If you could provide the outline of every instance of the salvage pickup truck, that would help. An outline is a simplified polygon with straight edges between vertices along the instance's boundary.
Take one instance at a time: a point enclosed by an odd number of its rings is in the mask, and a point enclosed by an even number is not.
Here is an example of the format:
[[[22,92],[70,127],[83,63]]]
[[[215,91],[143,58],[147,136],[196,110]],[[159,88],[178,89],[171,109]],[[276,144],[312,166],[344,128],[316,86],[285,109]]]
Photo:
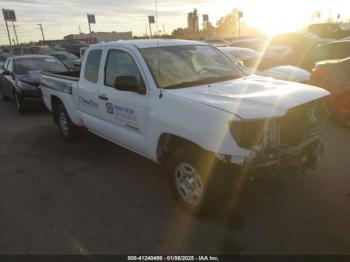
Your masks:
[[[321,100],[330,93],[322,89],[308,85],[278,80],[255,75],[247,76],[235,62],[215,47],[199,42],[180,40],[132,40],[97,44],[90,46],[87,50],[82,62],[81,72],[72,71],[60,73],[43,73],[41,79],[41,87],[44,103],[51,112],[63,138],[70,140],[78,136],[82,127],[95,134],[122,146],[164,166],[176,197],[182,206],[195,213],[201,210],[208,201],[208,181],[217,175],[214,163],[238,167],[237,169],[260,170],[264,168],[285,168],[294,169],[302,166],[306,168],[315,166],[323,150],[319,127],[325,113]]]

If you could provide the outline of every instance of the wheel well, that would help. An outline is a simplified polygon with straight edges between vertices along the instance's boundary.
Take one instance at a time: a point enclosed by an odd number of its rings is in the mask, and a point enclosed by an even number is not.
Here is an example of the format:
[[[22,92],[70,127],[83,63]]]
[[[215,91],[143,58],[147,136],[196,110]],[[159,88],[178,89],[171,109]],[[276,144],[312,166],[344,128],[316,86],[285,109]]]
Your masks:
[[[158,161],[162,164],[165,163],[172,153],[174,152],[181,147],[186,146],[190,146],[188,145],[195,147],[200,148],[198,145],[188,140],[178,136],[172,134],[166,133],[161,135],[158,141],[157,150],[157,157]]]
[[[56,114],[57,116],[57,111],[58,105],[63,104],[61,100],[56,96],[51,96],[51,102],[52,112],[53,120],[57,125],[57,119]]]

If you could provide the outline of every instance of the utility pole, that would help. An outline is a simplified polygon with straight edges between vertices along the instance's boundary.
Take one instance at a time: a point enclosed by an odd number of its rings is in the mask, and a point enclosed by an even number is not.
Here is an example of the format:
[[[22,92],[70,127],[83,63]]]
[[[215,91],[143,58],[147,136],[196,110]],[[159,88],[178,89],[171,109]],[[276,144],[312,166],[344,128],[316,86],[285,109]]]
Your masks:
[[[155,0],[156,15],[156,24],[157,36],[159,34],[158,23],[158,9],[157,0]]]
[[[79,30],[79,34],[82,34],[81,27],[80,25],[78,26]]]
[[[42,25],[40,22],[38,25],[40,28],[42,35],[43,41],[44,46],[45,44],[45,39],[43,30]]]
[[[89,27],[90,39],[92,39],[92,35],[90,22],[88,23]]]
[[[19,43],[18,38],[16,30],[16,27],[13,21],[12,23],[14,32],[16,41],[18,46]]]

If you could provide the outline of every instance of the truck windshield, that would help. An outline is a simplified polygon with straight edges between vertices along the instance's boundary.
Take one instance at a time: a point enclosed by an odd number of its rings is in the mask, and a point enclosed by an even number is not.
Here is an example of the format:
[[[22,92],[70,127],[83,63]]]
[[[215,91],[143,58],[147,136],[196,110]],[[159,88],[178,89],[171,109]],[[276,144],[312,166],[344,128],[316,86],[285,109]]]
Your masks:
[[[230,80],[244,76],[244,72],[232,61],[215,48],[211,46],[203,45],[188,45],[184,46],[175,46],[151,48],[145,48],[140,50],[158,86],[165,89],[190,87],[195,85],[206,84],[222,81]]]

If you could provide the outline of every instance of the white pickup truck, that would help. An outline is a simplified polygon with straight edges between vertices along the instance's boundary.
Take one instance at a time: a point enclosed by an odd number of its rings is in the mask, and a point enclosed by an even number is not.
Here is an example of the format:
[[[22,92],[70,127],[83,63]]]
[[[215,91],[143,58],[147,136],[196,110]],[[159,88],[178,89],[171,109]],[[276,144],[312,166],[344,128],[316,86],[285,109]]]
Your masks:
[[[279,168],[314,167],[323,149],[320,139],[319,126],[324,114],[321,99],[328,95],[327,91],[313,86],[258,76],[248,76],[227,56],[216,48],[200,42],[180,40],[131,40],[92,45],[87,50],[83,59],[80,73],[72,71],[64,73],[44,73],[40,81],[44,104],[52,112],[54,121],[65,139],[73,139],[79,134],[79,130],[83,127],[95,134],[144,156],[155,162],[164,165],[176,197],[188,211],[197,212],[206,205],[208,194],[209,178],[215,178],[216,169],[212,167],[221,164],[252,170],[267,168]]]

